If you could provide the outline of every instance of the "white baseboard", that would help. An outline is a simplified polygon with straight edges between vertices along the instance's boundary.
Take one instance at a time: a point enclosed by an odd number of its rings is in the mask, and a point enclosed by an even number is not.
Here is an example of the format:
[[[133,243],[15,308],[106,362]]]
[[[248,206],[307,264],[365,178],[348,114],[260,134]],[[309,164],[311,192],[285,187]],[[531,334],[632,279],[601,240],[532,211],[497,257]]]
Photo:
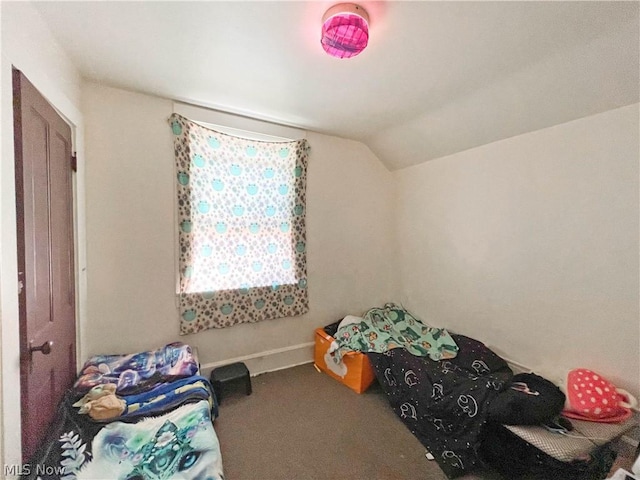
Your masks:
[[[269,372],[280,370],[312,362],[314,342],[308,342],[300,344],[270,350],[209,363],[201,365],[201,374],[208,378],[212,369],[236,362],[242,362],[246,364],[251,376],[254,376]]]

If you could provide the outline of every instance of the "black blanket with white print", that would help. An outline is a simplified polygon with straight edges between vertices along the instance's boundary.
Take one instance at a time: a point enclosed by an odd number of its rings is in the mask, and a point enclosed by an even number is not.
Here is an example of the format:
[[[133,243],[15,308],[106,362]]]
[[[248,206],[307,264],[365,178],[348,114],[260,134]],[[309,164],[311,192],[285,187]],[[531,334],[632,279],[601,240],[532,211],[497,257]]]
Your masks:
[[[394,411],[433,456],[448,478],[456,478],[479,468],[482,464],[478,454],[482,429],[487,421],[487,407],[491,400],[506,387],[513,374],[505,361],[477,340],[460,335],[451,335],[459,348],[458,356],[450,360],[434,361],[426,357],[415,356],[402,349],[394,349],[382,354],[374,353],[367,354],[374,368],[377,379],[385,392]]]

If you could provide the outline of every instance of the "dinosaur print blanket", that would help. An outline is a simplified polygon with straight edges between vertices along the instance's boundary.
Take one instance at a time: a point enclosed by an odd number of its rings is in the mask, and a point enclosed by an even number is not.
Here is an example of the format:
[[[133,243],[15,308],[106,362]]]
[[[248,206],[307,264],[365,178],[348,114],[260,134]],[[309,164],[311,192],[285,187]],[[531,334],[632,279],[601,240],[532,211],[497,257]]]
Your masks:
[[[457,357],[441,361],[434,361],[428,357],[419,357],[399,348],[382,353],[367,353],[379,382],[386,394],[393,410],[411,431],[429,451],[447,476],[452,479],[467,474],[482,465],[478,452],[482,432],[488,417],[487,408],[492,399],[505,388],[513,374],[506,362],[480,342],[465,336],[451,334],[459,348]]]
[[[381,308],[373,308],[367,311],[361,320],[356,317],[349,317],[359,320],[353,323],[341,324],[335,335],[335,340],[329,350],[329,354],[335,363],[339,363],[343,354],[350,351],[372,352],[383,353],[399,347],[416,356],[428,356],[434,361],[454,358],[458,351],[457,345],[446,330],[428,326],[401,307],[390,303]]]

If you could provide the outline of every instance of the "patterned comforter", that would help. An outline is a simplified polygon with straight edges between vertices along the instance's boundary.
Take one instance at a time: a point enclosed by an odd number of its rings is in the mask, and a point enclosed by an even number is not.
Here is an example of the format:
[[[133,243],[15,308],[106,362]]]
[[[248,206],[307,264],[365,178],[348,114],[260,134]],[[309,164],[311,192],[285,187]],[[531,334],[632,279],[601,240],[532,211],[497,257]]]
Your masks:
[[[372,353],[367,354],[373,366],[378,380],[395,412],[411,431],[434,456],[440,467],[450,479],[469,473],[482,465],[478,455],[482,430],[487,420],[487,405],[505,386],[512,377],[512,372],[505,361],[480,342],[464,336],[451,334],[459,348],[456,358],[439,361],[434,361],[427,357],[418,357],[401,348],[390,350],[384,354]]]
[[[73,480],[87,479],[150,480],[201,478],[220,480],[224,478],[219,443],[212,423],[217,413],[217,406],[208,380],[200,376],[191,374],[193,365],[198,368],[190,353],[190,348],[182,344],[172,344],[159,350],[126,356],[101,356],[90,359],[84,366],[95,366],[102,376],[94,375],[91,383],[82,375],[74,388],[68,390],[58,409],[54,424],[50,427],[46,440],[39,448],[23,478]],[[97,418],[80,412],[92,402],[99,402],[109,397],[105,411],[116,405],[117,409],[107,418]],[[136,394],[124,395],[115,388],[121,375],[140,379],[138,383],[127,382],[125,391],[134,391]],[[150,359],[161,360],[152,367]],[[113,387],[107,396],[105,385]],[[103,382],[107,377],[117,383]]]
[[[195,375],[198,371],[198,365],[190,346],[179,342],[175,342],[155,350],[125,355],[96,355],[86,361],[74,386],[77,391],[87,391],[97,385],[109,383],[117,384],[117,394],[131,394],[147,390],[149,386],[154,386],[160,383]]]
[[[358,320],[348,323],[342,322],[334,336],[335,340],[332,344],[329,352],[335,363],[339,363],[343,353],[353,351],[383,353],[396,348],[402,348],[414,355],[421,356],[428,356],[433,360],[451,359],[457,355],[458,347],[445,329],[430,327],[401,307],[389,302],[382,308],[370,308],[360,320],[356,317],[346,317],[345,320],[352,318]]]

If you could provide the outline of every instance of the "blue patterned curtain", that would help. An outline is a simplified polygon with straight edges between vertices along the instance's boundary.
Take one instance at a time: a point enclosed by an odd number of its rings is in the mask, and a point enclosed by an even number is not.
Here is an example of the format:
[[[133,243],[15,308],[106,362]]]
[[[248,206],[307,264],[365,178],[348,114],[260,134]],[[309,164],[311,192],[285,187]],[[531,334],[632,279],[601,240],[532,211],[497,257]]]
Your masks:
[[[205,127],[174,113],[170,119],[175,146],[179,243],[179,290],[181,323],[180,334],[190,334],[209,328],[221,328],[240,323],[300,315],[308,311],[306,264],[305,199],[308,146],[306,140],[287,142],[254,141],[229,135]]]

